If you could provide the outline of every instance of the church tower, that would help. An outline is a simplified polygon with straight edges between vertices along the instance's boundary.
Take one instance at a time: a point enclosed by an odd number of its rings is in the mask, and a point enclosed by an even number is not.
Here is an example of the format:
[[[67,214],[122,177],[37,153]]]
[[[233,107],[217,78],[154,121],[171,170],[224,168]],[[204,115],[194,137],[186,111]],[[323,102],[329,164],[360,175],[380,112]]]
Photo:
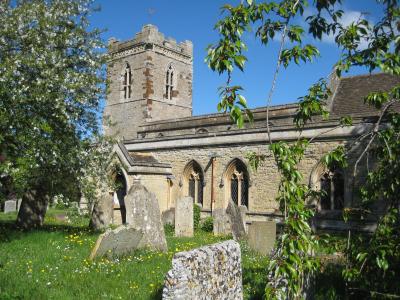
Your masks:
[[[145,25],[133,40],[118,41],[112,37],[109,41],[109,50],[110,59],[107,66],[108,90],[103,122],[106,135],[116,135],[121,139],[136,139],[139,126],[147,122],[192,116],[192,107],[193,45],[189,40],[178,44],[173,38],[165,38],[154,25]]]

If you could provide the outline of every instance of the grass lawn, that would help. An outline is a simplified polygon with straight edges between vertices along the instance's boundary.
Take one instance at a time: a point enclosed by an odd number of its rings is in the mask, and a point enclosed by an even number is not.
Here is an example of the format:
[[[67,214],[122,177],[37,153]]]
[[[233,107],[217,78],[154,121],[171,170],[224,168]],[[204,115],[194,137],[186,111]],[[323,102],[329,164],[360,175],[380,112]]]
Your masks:
[[[215,243],[230,237],[215,237],[210,233],[199,231],[191,238],[175,238],[172,232],[167,232],[168,252],[164,253],[144,251],[137,251],[128,256],[116,260],[100,259],[89,262],[88,257],[99,234],[88,230],[87,226],[89,219],[77,216],[68,211],[50,210],[45,218],[45,225],[42,229],[29,232],[24,232],[14,229],[13,224],[16,218],[16,214],[6,214],[0,213],[0,299],[160,299],[163,285],[164,276],[171,267],[171,263],[174,253],[189,250],[204,245]],[[251,252],[246,245],[242,244],[242,258],[244,293],[245,299],[261,299],[266,281],[265,268],[268,260]],[[61,218],[66,212],[69,217],[68,219]]]

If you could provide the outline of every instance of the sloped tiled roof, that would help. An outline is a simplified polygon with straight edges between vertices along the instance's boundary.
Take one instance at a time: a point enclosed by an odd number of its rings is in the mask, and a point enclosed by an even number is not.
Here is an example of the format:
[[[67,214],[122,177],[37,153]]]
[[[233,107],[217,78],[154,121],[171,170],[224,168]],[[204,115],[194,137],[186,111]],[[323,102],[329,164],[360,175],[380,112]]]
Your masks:
[[[375,116],[380,112],[373,107],[364,103],[364,97],[367,96],[370,92],[387,91],[393,87],[400,84],[400,76],[396,76],[383,73],[377,73],[377,74],[353,76],[351,77],[343,77],[340,81],[335,95],[334,95],[331,112],[335,116],[344,116],[348,115],[353,116],[357,115],[368,116]],[[398,105],[394,108],[398,111],[400,111],[400,106]]]

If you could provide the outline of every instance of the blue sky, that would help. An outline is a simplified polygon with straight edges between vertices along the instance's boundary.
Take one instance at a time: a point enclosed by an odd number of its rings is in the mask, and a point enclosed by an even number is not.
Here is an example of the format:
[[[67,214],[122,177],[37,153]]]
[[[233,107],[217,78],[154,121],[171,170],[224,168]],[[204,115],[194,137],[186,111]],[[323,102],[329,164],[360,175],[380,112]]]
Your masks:
[[[241,0],[99,0],[95,2],[101,6],[101,11],[93,15],[91,21],[94,27],[108,29],[103,35],[104,39],[114,37],[120,40],[130,39],[146,24],[150,23],[156,25],[166,36],[173,37],[178,41],[191,40],[194,45],[194,58],[193,67],[194,71],[193,90],[193,114],[197,115],[217,112],[216,106],[218,101],[218,87],[223,85],[226,80],[226,76],[212,72],[204,62],[207,44],[215,43],[218,39],[218,35],[213,29],[214,25],[220,17],[220,7],[227,3],[237,5]],[[233,83],[242,85],[245,89],[243,93],[251,108],[265,106],[267,97],[271,84],[277,60],[278,41],[274,41],[266,47],[261,45],[250,33],[245,39],[249,49],[246,55],[249,59],[244,74],[237,70],[233,73]],[[307,88],[320,78],[325,77],[331,72],[332,66],[337,60],[340,54],[331,38],[327,37],[321,42],[316,43],[322,55],[312,64],[304,64],[291,66],[287,69],[281,68],[272,102],[273,105],[295,102],[299,96],[306,94]],[[379,8],[374,0],[344,0],[344,22],[349,23],[357,19],[361,12],[368,12],[367,18],[373,23],[380,14]],[[357,73],[366,72],[358,70]]]

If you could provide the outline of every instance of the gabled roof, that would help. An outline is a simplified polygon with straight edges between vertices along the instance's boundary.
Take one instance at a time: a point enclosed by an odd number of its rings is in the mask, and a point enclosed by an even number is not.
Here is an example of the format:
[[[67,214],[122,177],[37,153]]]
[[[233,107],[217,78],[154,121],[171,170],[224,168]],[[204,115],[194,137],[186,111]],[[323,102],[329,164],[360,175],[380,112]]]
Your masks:
[[[353,116],[375,116],[379,114],[379,111],[373,107],[364,103],[364,99],[370,92],[388,91],[395,86],[400,84],[400,76],[396,76],[383,73],[376,73],[378,74],[358,75],[359,76],[344,77],[340,79],[337,89],[332,101],[331,112],[332,116],[344,116],[348,115]],[[400,112],[400,107],[398,104],[394,109]]]

